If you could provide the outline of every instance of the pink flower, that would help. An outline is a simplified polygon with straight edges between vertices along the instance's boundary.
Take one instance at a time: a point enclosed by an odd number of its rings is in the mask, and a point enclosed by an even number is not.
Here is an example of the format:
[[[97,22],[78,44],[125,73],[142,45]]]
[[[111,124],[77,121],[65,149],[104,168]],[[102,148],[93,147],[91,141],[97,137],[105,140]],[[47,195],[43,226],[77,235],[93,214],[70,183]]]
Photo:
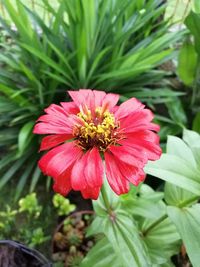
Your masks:
[[[61,102],[61,106],[53,104],[45,109],[46,114],[39,117],[34,129],[34,133],[39,134],[49,134],[42,139],[40,151],[49,150],[39,161],[39,166],[43,173],[54,178],[54,191],[66,196],[71,189],[81,191],[83,198],[97,199],[103,182],[103,175],[105,171],[109,185],[117,195],[128,193],[130,183],[136,186],[146,177],[143,169],[148,160],[158,160],[161,154],[161,149],[159,145],[159,137],[155,132],[159,131],[159,126],[151,122],[153,118],[153,114],[149,109],[145,109],[143,104],[133,97],[119,106],[116,105],[119,99],[118,94],[106,94],[104,91],[89,90],[70,91],[68,92],[73,101],[71,102]]]

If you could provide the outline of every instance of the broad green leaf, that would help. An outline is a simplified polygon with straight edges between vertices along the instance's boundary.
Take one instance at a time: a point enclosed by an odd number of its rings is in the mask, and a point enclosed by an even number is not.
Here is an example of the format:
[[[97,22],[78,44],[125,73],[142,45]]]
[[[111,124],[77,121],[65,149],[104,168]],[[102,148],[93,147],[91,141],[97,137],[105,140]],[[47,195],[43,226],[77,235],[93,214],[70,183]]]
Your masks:
[[[172,260],[169,261],[165,263],[160,265],[160,267],[177,267],[174,265],[175,264],[170,261]],[[154,266],[153,265],[153,267],[154,267]],[[156,267],[156,266],[155,265],[155,267]]]
[[[127,211],[130,214],[137,217],[140,216],[144,218],[149,218],[154,219],[159,217],[161,213],[160,212],[160,200],[162,200],[164,196],[165,195],[161,192],[155,192],[152,188],[145,184],[142,184],[138,187],[132,187],[133,189],[129,191],[127,195],[122,195],[121,200],[123,209]],[[135,189],[134,191],[132,190]]]
[[[154,227],[147,231],[149,223],[149,222],[153,223],[155,220],[154,221],[146,220],[141,229],[144,235],[143,239],[144,239],[145,244],[147,247],[152,262],[152,266],[159,264],[163,264],[169,261],[172,255],[175,255],[179,251],[181,243],[180,241],[180,237],[175,227],[168,218],[161,222],[154,226]]]
[[[124,212],[116,212],[116,215],[114,215],[113,220],[108,218],[108,219],[102,227],[103,232],[106,236],[112,245],[114,250],[116,254],[121,254],[122,266],[131,267],[129,266],[137,267],[150,266],[149,257],[144,248],[142,239],[139,236],[138,230],[134,224],[132,219]]]
[[[32,130],[33,128],[34,123],[35,122],[31,121],[27,123],[21,128],[21,129],[19,133],[18,140],[18,147],[20,156],[22,153],[23,155],[23,153],[30,143],[32,138],[33,138]]]
[[[187,251],[189,257],[191,262],[194,267],[199,267],[199,262],[200,240],[200,227],[199,229],[200,221],[200,205],[196,204],[190,208],[185,208],[181,209],[174,207],[169,207],[167,208],[168,214],[170,218],[177,228],[178,231],[182,239]]]
[[[142,239],[140,238],[138,230],[134,223],[134,222],[129,213],[120,209],[120,205],[117,203],[115,198],[117,198],[109,187],[107,182],[105,190],[110,202],[114,201],[114,207],[111,203],[111,205],[107,211],[104,201],[105,199],[105,191],[101,196],[97,201],[93,201],[95,204],[95,209],[98,215],[96,222],[93,222],[93,226],[90,230],[91,233],[94,233],[96,227],[97,234],[101,231],[107,238],[111,244],[115,253],[120,254],[120,262],[122,267],[127,267],[131,266],[136,267],[150,266],[148,256],[143,246]],[[123,253],[120,252],[123,251]]]
[[[156,203],[157,202],[163,199],[164,197],[164,196],[163,192],[158,191],[154,191],[151,187],[146,184],[142,184],[140,188],[139,194],[140,192],[140,197],[146,200],[148,200]]]
[[[196,195],[187,190],[185,190],[181,188],[170,183],[165,183],[165,189],[164,187],[165,196],[165,200],[169,206],[170,205],[177,206],[182,205],[186,201],[191,199],[195,197]]]
[[[178,67],[177,71],[180,78],[186,85],[190,86],[192,85],[196,75],[197,59],[197,54],[195,50],[194,45],[188,40],[186,40],[183,44],[181,50],[180,48],[178,63]]]
[[[115,254],[112,247],[110,243],[107,238],[104,238],[101,240],[92,248],[84,259],[80,266],[81,267],[107,267],[111,266],[116,267],[121,267],[120,258],[119,260],[120,255]]]
[[[200,30],[200,14],[197,14],[191,11],[187,18],[186,17],[185,23],[188,28],[193,35],[195,40],[195,47],[198,54],[200,54],[200,38],[199,34]]]
[[[173,136],[168,136],[167,145],[167,152],[168,154],[175,155],[187,161],[195,168],[197,168],[197,164],[195,158],[191,149],[184,141],[177,137]],[[195,195],[189,191],[181,188],[169,183],[165,183],[165,190],[164,188],[165,195],[165,199],[168,204],[171,205],[179,206],[180,205],[189,199],[193,198]]]
[[[183,140],[191,147],[200,147],[200,134],[197,133],[197,132],[186,129],[184,129],[183,134]]]
[[[200,136],[197,132],[185,129],[184,128],[183,135],[183,139],[190,147],[193,152],[195,159],[197,163],[197,167],[200,171]]]
[[[177,156],[187,161],[189,161],[192,166],[196,168],[197,166],[195,159],[195,158],[191,149],[183,140],[177,137],[173,136],[168,136],[167,143],[167,153],[173,155]]]
[[[200,12],[200,1],[198,0],[193,0],[193,10],[194,12],[199,14]]]
[[[158,206],[155,202],[151,202],[150,200],[141,198],[136,198],[138,199],[126,200],[125,198],[124,204],[124,208],[126,211],[134,216],[135,215],[144,217],[149,218],[158,218],[158,217],[160,214],[160,210]]]
[[[199,171],[192,166],[185,160],[181,158],[174,155],[167,154],[163,154],[159,160],[155,162],[149,162],[145,168],[146,173],[162,179],[173,184],[189,191],[197,195],[200,195],[200,171]]]

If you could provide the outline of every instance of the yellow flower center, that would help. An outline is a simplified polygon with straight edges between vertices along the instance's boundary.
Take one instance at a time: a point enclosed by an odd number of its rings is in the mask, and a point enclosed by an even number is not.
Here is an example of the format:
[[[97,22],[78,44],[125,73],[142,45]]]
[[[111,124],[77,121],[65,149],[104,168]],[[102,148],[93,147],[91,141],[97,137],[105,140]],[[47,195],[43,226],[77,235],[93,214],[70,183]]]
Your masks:
[[[76,137],[78,141],[78,145],[82,147],[85,151],[95,146],[99,148],[100,151],[105,151],[108,146],[117,142],[118,138],[117,138],[119,126],[119,123],[116,122],[113,114],[101,107],[96,108],[94,114],[91,114],[91,111],[86,108],[88,107],[84,107],[84,110],[81,110],[81,112],[77,114],[77,117],[81,119],[81,125],[75,125],[74,130],[74,136]]]

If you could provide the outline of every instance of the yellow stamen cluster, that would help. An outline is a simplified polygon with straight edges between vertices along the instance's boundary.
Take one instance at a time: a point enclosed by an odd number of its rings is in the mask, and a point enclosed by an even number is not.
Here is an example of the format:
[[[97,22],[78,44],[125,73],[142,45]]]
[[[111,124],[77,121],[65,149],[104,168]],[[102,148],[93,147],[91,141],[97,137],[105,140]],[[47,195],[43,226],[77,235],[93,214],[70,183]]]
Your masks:
[[[83,125],[78,126],[77,124],[75,128],[74,129],[74,134],[77,138],[78,139],[78,143],[82,148],[86,150],[94,146],[98,147],[100,151],[105,151],[108,146],[109,145],[115,143],[116,139],[116,131],[118,127],[118,123],[117,125],[115,121],[114,115],[109,112],[110,111],[103,111],[102,107],[97,107],[95,111],[95,114],[91,114],[91,111],[89,110],[88,109],[86,113],[81,111],[81,112],[76,115],[81,119]]]

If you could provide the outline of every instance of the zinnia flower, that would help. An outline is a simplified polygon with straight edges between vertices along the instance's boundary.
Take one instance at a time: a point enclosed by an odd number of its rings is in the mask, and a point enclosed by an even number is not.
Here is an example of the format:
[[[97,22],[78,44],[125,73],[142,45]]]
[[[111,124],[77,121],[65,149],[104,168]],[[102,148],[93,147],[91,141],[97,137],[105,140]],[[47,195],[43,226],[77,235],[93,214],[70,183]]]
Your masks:
[[[146,177],[143,169],[148,160],[157,160],[161,154],[161,150],[159,144],[159,137],[155,132],[159,131],[159,126],[151,122],[153,118],[152,112],[136,99],[132,98],[118,106],[116,105],[119,99],[119,95],[88,89],[89,90],[70,91],[68,92],[73,101],[71,102],[62,102],[58,105],[53,104],[44,110],[47,114],[40,116],[34,129],[34,133],[39,134],[49,134],[41,141],[40,151],[49,150],[39,161],[39,166],[43,173],[54,178],[54,191],[66,196],[71,189],[81,191],[83,198],[97,199],[103,183],[104,172],[105,172],[108,182],[113,191],[118,195],[127,193],[129,190],[130,183],[136,186]]]

